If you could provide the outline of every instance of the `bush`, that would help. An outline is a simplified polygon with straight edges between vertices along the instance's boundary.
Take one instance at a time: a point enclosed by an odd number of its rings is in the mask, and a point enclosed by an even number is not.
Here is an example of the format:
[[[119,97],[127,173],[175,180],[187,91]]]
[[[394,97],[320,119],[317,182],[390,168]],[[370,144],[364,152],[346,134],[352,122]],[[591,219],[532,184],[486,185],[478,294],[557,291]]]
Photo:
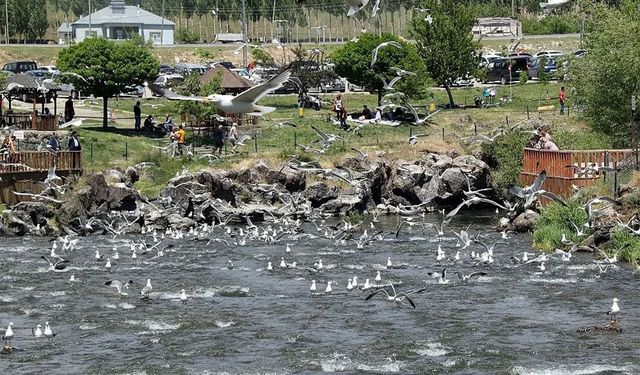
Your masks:
[[[580,29],[579,17],[569,14],[562,15],[549,15],[539,21],[537,17],[525,17],[521,18],[523,33],[532,35],[553,34],[557,34],[578,33]]]
[[[566,207],[557,203],[553,203],[547,206],[542,212],[540,217],[536,223],[533,237],[534,247],[547,251],[551,251],[557,248],[562,248],[567,247],[561,241],[563,233],[570,240],[575,243],[579,242],[581,239],[576,236],[576,231],[573,224],[579,227],[588,221],[587,215],[584,209],[575,201],[569,201]]]
[[[580,129],[580,131],[570,130],[559,128],[553,132],[553,139],[560,149],[571,150],[582,150],[605,149],[610,149],[614,147],[614,140],[608,135],[599,133],[589,129]]]
[[[181,28],[177,31],[176,36],[176,41],[182,43],[188,44],[192,44],[198,42],[199,40],[199,36],[197,33],[186,28]]]
[[[194,55],[201,58],[206,59],[210,59],[214,57],[214,55],[211,51],[201,48],[196,48],[194,52]],[[189,43],[191,42],[187,42],[185,43]]]
[[[275,65],[275,61],[273,57],[268,53],[262,49],[260,48],[252,48],[251,51],[251,55],[256,64],[258,65],[270,67]]]
[[[640,258],[640,238],[624,230],[621,229],[612,231],[611,240],[603,247],[603,251],[609,256],[613,256],[619,249],[618,259],[631,263],[635,268],[637,265]]]
[[[512,132],[497,138],[493,143],[485,143],[482,147],[482,158],[493,169],[492,178],[495,191],[499,194],[505,195],[509,186],[518,183],[518,177],[521,171],[523,162],[523,150],[529,138],[527,134],[518,132]]]

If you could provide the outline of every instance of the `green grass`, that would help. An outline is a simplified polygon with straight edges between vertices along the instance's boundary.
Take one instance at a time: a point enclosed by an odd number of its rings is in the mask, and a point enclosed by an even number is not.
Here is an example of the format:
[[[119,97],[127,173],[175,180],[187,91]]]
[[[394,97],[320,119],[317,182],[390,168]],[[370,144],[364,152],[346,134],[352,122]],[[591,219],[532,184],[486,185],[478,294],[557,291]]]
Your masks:
[[[612,231],[611,239],[602,250],[609,256],[613,256],[619,249],[618,259],[631,263],[635,268],[638,264],[638,259],[640,259],[640,238],[631,234],[626,231],[621,229]]]
[[[587,221],[587,216],[585,212],[577,201],[569,201],[567,207],[557,203],[548,204],[542,212],[540,217],[536,223],[533,235],[533,243],[535,248],[545,251],[552,251],[557,248],[562,249],[566,247],[561,241],[563,233],[572,243],[577,243],[583,239],[576,237],[576,232],[572,224],[572,222],[579,227]]]

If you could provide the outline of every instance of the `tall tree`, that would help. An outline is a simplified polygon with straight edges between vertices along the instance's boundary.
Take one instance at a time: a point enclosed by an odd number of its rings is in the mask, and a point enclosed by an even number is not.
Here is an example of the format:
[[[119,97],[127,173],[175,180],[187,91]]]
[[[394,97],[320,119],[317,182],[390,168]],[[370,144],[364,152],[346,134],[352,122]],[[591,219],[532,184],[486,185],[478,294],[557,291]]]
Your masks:
[[[49,24],[47,19],[47,15],[46,0],[32,0],[29,6],[30,10],[30,16],[28,24],[28,35],[29,39],[34,40],[42,40],[46,34]]]
[[[425,74],[424,65],[414,46],[404,41],[392,34],[383,34],[379,37],[370,33],[362,33],[357,41],[350,41],[343,47],[333,53],[332,58],[335,65],[335,72],[339,75],[348,79],[351,83],[365,87],[369,90],[378,93],[379,104],[384,90],[383,78],[388,84],[397,74],[394,67],[413,72],[417,74],[407,76],[399,81],[393,88],[415,98],[423,93],[426,82],[424,78]],[[387,46],[379,49],[375,65],[371,66],[373,50],[382,43],[392,41],[399,43],[403,47]]]
[[[434,81],[446,89],[451,107],[455,104],[450,88],[457,79],[474,74],[478,66],[480,56],[478,55],[479,43],[473,39],[472,28],[476,21],[475,15],[469,8],[455,0],[423,0],[422,8],[430,10],[426,12],[415,12],[411,22],[411,35],[415,38],[418,51],[423,60],[427,70]]]
[[[584,105],[586,117],[594,130],[613,136],[617,147],[630,146],[630,136],[632,131],[630,123],[632,96],[640,96],[640,42],[637,37],[640,33],[640,11],[628,1],[618,9],[612,9],[600,6],[595,10],[586,26],[587,31],[584,38],[585,47],[589,52],[585,58],[572,60],[569,73],[576,89],[573,99]]]
[[[122,92],[128,87],[142,84],[146,81],[153,79],[157,75],[159,64],[148,48],[133,41],[118,43],[102,38],[88,38],[82,42],[60,51],[56,65],[63,71],[76,73],[84,78],[71,77],[74,85],[84,91],[103,98],[103,127],[107,129],[108,123],[107,113],[108,105],[108,99]]]

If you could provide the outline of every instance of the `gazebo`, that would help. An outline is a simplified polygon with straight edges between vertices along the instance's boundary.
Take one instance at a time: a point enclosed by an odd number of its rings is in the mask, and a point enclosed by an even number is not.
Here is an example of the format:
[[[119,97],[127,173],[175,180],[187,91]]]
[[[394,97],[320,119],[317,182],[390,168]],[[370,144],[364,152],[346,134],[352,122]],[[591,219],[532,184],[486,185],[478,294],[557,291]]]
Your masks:
[[[41,81],[31,76],[23,74],[16,74],[8,77],[5,85],[0,93],[5,101],[6,98],[8,105],[8,111],[2,114],[2,109],[0,105],[0,115],[4,124],[9,126],[14,125],[22,129],[41,130],[51,131],[57,129],[57,94],[60,88],[51,81],[46,79]],[[31,101],[33,104],[32,112],[28,113],[17,113],[12,110],[12,102],[17,99],[27,102]],[[45,104],[53,100],[53,110],[50,115],[45,115]],[[37,109],[37,102],[41,102],[41,108],[39,113]]]

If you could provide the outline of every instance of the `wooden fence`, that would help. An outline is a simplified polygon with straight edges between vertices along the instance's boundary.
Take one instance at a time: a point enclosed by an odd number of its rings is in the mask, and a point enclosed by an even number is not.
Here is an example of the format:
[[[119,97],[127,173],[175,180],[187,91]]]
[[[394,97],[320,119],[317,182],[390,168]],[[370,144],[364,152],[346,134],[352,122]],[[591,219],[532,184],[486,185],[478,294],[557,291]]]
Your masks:
[[[615,150],[573,150],[551,151],[526,148],[524,152],[523,169],[520,175],[520,182],[525,185],[531,185],[540,172],[545,171],[548,175],[542,188],[563,197],[570,197],[573,193],[573,187],[582,187],[591,185],[605,172],[589,172],[584,175],[579,175],[577,170],[573,166],[583,169],[588,166],[611,167],[629,157],[633,154],[633,150],[629,149]]]

